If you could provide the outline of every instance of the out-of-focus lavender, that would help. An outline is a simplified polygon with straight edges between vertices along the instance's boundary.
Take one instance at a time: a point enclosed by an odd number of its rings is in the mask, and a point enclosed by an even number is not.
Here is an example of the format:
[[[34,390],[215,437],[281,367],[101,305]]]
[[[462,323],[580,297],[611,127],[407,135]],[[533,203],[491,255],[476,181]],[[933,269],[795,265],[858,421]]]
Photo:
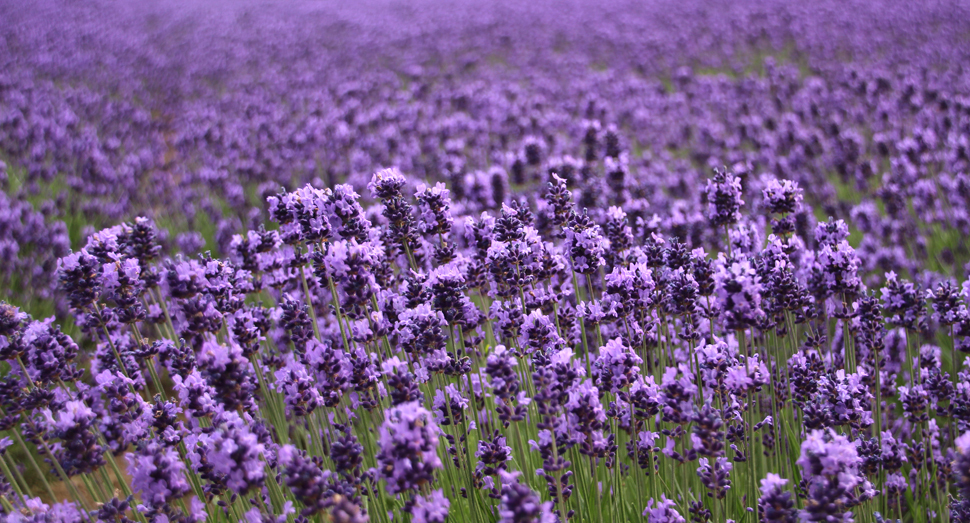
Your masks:
[[[963,204],[966,182],[966,72],[949,66],[965,62],[963,5],[733,3],[728,7],[693,1],[672,6],[639,2],[578,3],[567,9],[550,2],[476,4],[455,2],[321,4],[312,2],[280,5],[243,2],[78,3],[46,1],[6,4],[0,28],[0,185],[0,247],[4,296],[22,305],[59,299],[52,292],[54,262],[93,231],[142,214],[156,220],[167,251],[228,253],[232,235],[257,226],[268,218],[263,197],[284,185],[292,190],[314,180],[319,188],[349,180],[362,195],[372,172],[393,165],[430,186],[444,181],[461,215],[494,208],[554,170],[582,193],[581,206],[596,209],[622,203],[638,231],[654,232],[653,216],[674,220],[662,227],[704,242],[698,222],[707,212],[696,206],[710,167],[733,167],[760,198],[763,172],[801,183],[817,217],[840,216],[859,231],[867,270],[927,268],[957,277],[968,255],[955,239],[969,227]]]
[[[27,6],[0,2],[0,386],[0,514],[12,522],[529,522],[632,521],[665,522],[970,521],[970,246],[970,75],[970,9],[957,4],[735,2],[637,3],[361,3],[77,3],[44,1]]]

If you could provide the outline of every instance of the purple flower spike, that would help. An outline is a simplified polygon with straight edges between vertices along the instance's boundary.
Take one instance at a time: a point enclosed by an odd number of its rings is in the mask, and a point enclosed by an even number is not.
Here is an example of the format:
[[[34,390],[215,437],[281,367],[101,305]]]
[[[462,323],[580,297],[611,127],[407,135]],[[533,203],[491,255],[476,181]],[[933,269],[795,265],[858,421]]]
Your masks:
[[[422,495],[416,497],[410,511],[413,523],[444,523],[448,517],[450,502],[443,494],[441,488],[433,491],[427,496]]]
[[[408,402],[386,410],[385,419],[380,431],[379,444],[380,450],[377,457],[380,477],[386,481],[388,493],[395,494],[410,491],[419,491],[422,485],[430,483],[434,480],[434,471],[443,467],[437,452],[439,430],[430,412],[425,409],[416,402]]]
[[[140,493],[141,499],[150,505],[163,505],[171,500],[179,499],[190,490],[185,474],[185,465],[175,448],[159,446],[155,441],[141,446],[135,453],[125,455],[129,466],[128,471],[132,478],[132,486],[134,490]]]
[[[645,509],[642,514],[646,518],[648,523],[686,523],[686,521],[676,510],[677,503],[662,494],[659,502],[652,499],[649,500]]]
[[[791,180],[771,178],[766,184],[763,190],[764,205],[767,211],[774,214],[785,214],[796,213],[801,210],[803,199],[803,193],[797,182]]]
[[[555,523],[558,519],[552,511],[552,501],[542,502],[538,494],[533,491],[526,485],[521,484],[518,480],[519,472],[503,472],[499,473],[502,484],[502,493],[498,509],[499,523]]]
[[[716,301],[721,312],[726,327],[729,331],[742,330],[750,326],[756,325],[763,320],[765,314],[761,307],[762,297],[762,284],[755,268],[748,258],[729,258],[722,252],[717,259],[714,277]]]
[[[767,523],[796,523],[796,514],[795,505],[791,493],[785,490],[785,486],[789,481],[773,473],[769,473],[766,478],[762,479],[760,488],[761,496],[758,502],[758,508],[761,519]]]
[[[800,515],[804,521],[852,521],[851,508],[867,500],[867,492],[872,488],[855,489],[868,482],[859,473],[861,462],[854,443],[830,429],[811,431],[801,445],[801,456],[797,462],[802,469],[802,475],[806,485],[807,498]]]
[[[713,228],[719,229],[737,222],[741,219],[740,209],[743,205],[741,179],[730,171],[715,169],[714,177],[708,181],[703,193],[706,201],[706,215]]]
[[[613,393],[617,393],[622,390],[628,388],[638,375],[640,370],[639,366],[644,361],[630,348],[625,346],[620,338],[616,338],[609,341],[605,346],[600,348],[600,354],[593,364],[592,375],[597,386],[603,390],[608,390]]]

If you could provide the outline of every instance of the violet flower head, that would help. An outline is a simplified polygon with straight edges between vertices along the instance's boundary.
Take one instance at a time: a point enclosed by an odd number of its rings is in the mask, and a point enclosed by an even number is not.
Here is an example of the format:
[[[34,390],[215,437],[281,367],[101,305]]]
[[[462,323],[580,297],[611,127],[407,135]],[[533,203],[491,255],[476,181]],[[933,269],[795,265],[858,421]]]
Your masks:
[[[4,518],[4,523],[90,523],[91,519],[86,515],[72,502],[59,502],[49,506],[38,497],[26,499],[26,506],[22,506],[20,510],[16,510],[8,514],[0,513]]]
[[[211,341],[206,341],[202,346],[198,359],[198,368],[202,369],[202,374],[206,381],[216,392],[216,398],[224,405],[227,410],[233,410],[242,406],[246,407],[251,406],[256,391],[258,387],[250,361],[245,358],[240,347],[235,344],[226,345]]]
[[[101,269],[101,263],[93,256],[82,249],[58,260],[57,270],[60,287],[67,293],[69,302],[71,307],[78,310],[84,310],[98,299],[102,288]]]
[[[363,463],[363,454],[364,448],[352,432],[350,425],[342,426],[337,423],[337,430],[343,429],[344,435],[334,438],[330,450],[330,456],[336,472],[350,481],[355,482],[359,479],[361,466]]]
[[[600,266],[605,264],[604,255],[610,243],[602,234],[600,228],[591,221],[585,208],[582,214],[573,213],[565,227],[565,236],[564,249],[572,263],[573,270],[582,274],[590,274],[596,271]]]
[[[388,392],[390,396],[392,405],[399,405],[403,403],[414,401],[422,402],[424,397],[423,393],[420,388],[416,376],[408,370],[407,365],[396,356],[394,356],[382,363],[382,369],[387,381]]]
[[[608,210],[606,216],[606,220],[602,228],[605,236],[610,243],[611,248],[608,254],[614,259],[621,253],[629,249],[633,243],[632,230],[629,224],[628,214],[622,208],[615,206],[611,206]]]
[[[64,471],[70,476],[91,472],[105,464],[103,448],[92,431],[97,414],[82,401],[74,400],[65,402],[62,407],[53,414],[49,409],[45,409],[41,412],[46,418],[49,436],[61,440],[50,446],[53,454],[49,459],[57,459]]]
[[[313,336],[313,329],[312,322],[306,302],[293,297],[288,293],[284,293],[279,302],[280,316],[278,322],[286,334],[282,339],[285,346],[284,350],[288,350],[290,343],[297,354],[305,351],[307,341]]]
[[[139,492],[142,500],[153,506],[162,505],[176,499],[180,498],[188,492],[190,488],[185,475],[185,465],[178,453],[174,448],[159,445],[156,441],[150,441],[142,445],[133,453],[125,454],[128,462],[128,472],[132,479],[131,484],[135,491]]]
[[[131,230],[124,242],[128,251],[129,255],[138,260],[139,264],[144,268],[151,262],[157,258],[161,251],[161,246],[158,241],[158,234],[155,224],[149,217],[137,216],[131,226]]]
[[[691,435],[691,439],[694,451],[700,456],[720,457],[724,455],[724,446],[725,432],[723,428],[723,423],[719,411],[715,409],[708,403],[696,410],[693,415],[694,424]]]
[[[174,260],[170,260],[167,265],[166,279],[169,287],[169,293],[174,297],[183,299],[192,297],[203,291],[208,287],[209,283],[206,277],[205,269],[197,260],[184,260],[178,257]]]
[[[139,442],[149,435],[152,424],[152,413],[148,404],[134,390],[135,382],[117,371],[103,370],[94,377],[96,386],[88,391],[92,395],[98,392],[105,401],[106,413],[102,414],[99,429],[113,452],[118,455],[131,445]]]
[[[741,219],[740,209],[743,205],[741,180],[738,176],[727,170],[715,169],[713,178],[708,181],[703,193],[706,206],[706,215],[713,228],[718,229],[735,223]]]
[[[674,500],[668,499],[663,493],[659,502],[651,498],[642,514],[647,519],[647,523],[686,523],[686,521],[676,509],[677,504]]]
[[[819,246],[833,246],[848,239],[849,235],[848,225],[842,220],[838,220],[831,218],[826,222],[819,222],[816,227],[815,232],[815,240]]]
[[[443,467],[437,452],[439,430],[430,412],[416,402],[409,402],[391,408],[386,411],[385,420],[380,429],[379,444],[380,449],[377,456],[379,475],[386,482],[388,493],[395,494],[410,491],[419,491],[421,486],[432,482],[434,478],[434,471]]]
[[[690,422],[692,415],[692,402],[694,397],[698,392],[698,386],[692,382],[693,374],[685,365],[681,364],[677,367],[668,367],[664,372],[660,386],[663,420],[670,423],[685,424]]]
[[[422,184],[418,185],[415,197],[418,203],[418,229],[427,236],[446,235],[450,232],[453,222],[453,217],[450,211],[451,204],[450,193],[443,183],[437,182],[433,187]]]
[[[607,451],[610,442],[603,437],[602,430],[607,419],[606,413],[599,398],[599,390],[589,380],[585,380],[568,389],[568,398],[564,406],[566,413],[567,428],[570,438],[580,445],[580,453],[585,455],[603,457]]]
[[[327,208],[333,192],[329,189],[317,189],[308,184],[292,193],[283,192],[267,198],[268,210],[271,218],[280,224],[280,235],[283,242],[289,245],[294,245],[302,242],[313,243],[328,239],[333,233],[328,219]]]
[[[903,497],[906,491],[909,490],[909,485],[907,480],[898,472],[887,475],[885,483],[883,484],[890,507],[900,506],[903,501]]]
[[[447,325],[445,315],[440,311],[432,309],[431,304],[419,304],[417,307],[405,310],[400,316],[396,327],[401,348],[408,354],[415,356],[426,355],[446,347],[444,329]]]
[[[29,316],[14,305],[9,304],[5,301],[0,301],[0,336],[4,337],[9,336],[18,331],[25,321],[29,320]]]
[[[889,315],[888,323],[913,331],[922,332],[926,327],[925,295],[921,292],[919,285],[908,281],[900,281],[896,273],[891,271],[886,274],[886,282],[881,291],[884,312]]]
[[[514,339],[518,338],[520,329],[523,319],[522,308],[520,302],[513,300],[494,300],[490,307],[489,315],[493,322],[493,328],[496,332],[496,336],[502,336],[498,339]]]
[[[480,440],[478,449],[476,450],[475,455],[478,460],[475,469],[475,476],[477,480],[481,481],[487,476],[494,476],[500,474],[508,468],[506,464],[513,456],[511,447],[507,445],[506,438],[502,436],[500,431],[496,430],[490,437],[485,437]]]
[[[354,190],[352,186],[347,184],[340,184],[334,187],[326,203],[326,208],[330,223],[337,235],[346,240],[355,239],[360,243],[367,242],[368,229],[372,226],[365,216],[365,213],[358,200],[359,196]]]
[[[322,397],[325,406],[334,407],[340,402],[344,394],[352,387],[351,380],[353,372],[353,367],[346,353],[330,344],[321,343],[315,339],[311,339],[307,345],[307,351],[304,357],[303,362],[312,373],[315,379],[315,384]]]
[[[791,493],[785,490],[785,486],[789,481],[773,473],[768,473],[767,477],[761,480],[760,490],[761,494],[758,503],[758,508],[761,519],[767,523],[795,523],[796,519],[795,505]]]
[[[407,183],[407,180],[397,167],[392,167],[375,172],[367,186],[372,198],[384,200],[393,198],[403,196],[403,189]]]
[[[727,330],[742,330],[748,327],[756,325],[763,320],[765,314],[761,307],[763,285],[750,259],[744,258],[729,258],[722,252],[718,258],[714,274],[715,292],[716,303],[720,311]]]
[[[113,498],[102,504],[95,514],[98,522],[107,522],[111,521],[119,523],[133,523],[133,520],[129,519],[126,515],[131,508],[134,502],[134,496],[129,496],[124,499]]]
[[[507,472],[503,471],[499,473],[502,484],[502,493],[498,509],[499,523],[555,523],[558,519],[552,510],[553,501],[542,502],[538,494],[518,481],[518,472]]]
[[[344,314],[355,320],[364,318],[371,305],[371,298],[381,290],[373,270],[381,265],[383,251],[378,242],[359,242],[355,239],[331,242],[325,254],[314,252],[314,274],[322,281],[332,280],[336,285],[339,292],[340,305]]]
[[[839,241],[823,243],[810,261],[809,288],[819,301],[832,296],[851,298],[863,291],[865,287],[859,274],[861,263],[860,259],[855,250],[844,240]]]
[[[386,220],[386,227],[383,238],[386,243],[397,247],[401,255],[412,257],[417,240],[412,206],[404,196],[401,189],[406,185],[406,180],[395,167],[376,172],[368,186],[373,196],[380,199],[383,207],[381,213]]]
[[[78,346],[71,337],[62,332],[60,326],[53,325],[54,317],[41,321],[34,321],[29,323],[23,333],[20,342],[27,346],[26,363],[34,381],[43,384],[60,381],[71,382],[79,378],[82,372],[72,363],[80,351]]]
[[[950,506],[951,512],[951,518],[954,522],[963,523],[970,521],[970,431],[968,431],[955,440],[956,452],[956,458],[953,463],[952,473],[955,485],[959,494],[959,499],[954,499]]]
[[[465,418],[465,410],[469,404],[469,400],[463,397],[457,387],[453,384],[448,384],[443,391],[439,389],[436,390],[433,400],[434,418],[439,425],[448,426],[453,424],[460,425]]]
[[[266,446],[254,430],[252,422],[242,418],[235,412],[221,412],[212,429],[186,436],[185,443],[194,468],[204,477],[216,479],[237,494],[244,495],[252,489],[261,487],[265,480],[265,462],[263,458],[266,453]]]
[[[593,364],[592,375],[597,386],[602,390],[608,390],[615,394],[627,388],[639,374],[640,369],[639,365],[643,363],[642,359],[630,348],[625,346],[621,338],[614,338],[601,348],[599,355]]]
[[[306,416],[323,404],[323,399],[316,385],[315,381],[304,365],[291,360],[287,362],[286,366],[275,372],[276,382],[276,391],[283,394],[284,400],[289,410],[296,416]]]
[[[282,514],[278,515],[264,512],[258,508],[254,507],[243,514],[243,518],[240,519],[240,523],[286,523],[289,516],[295,512],[292,502],[289,501],[284,504]]]
[[[801,456],[796,463],[802,468],[802,475],[806,485],[807,498],[800,516],[804,521],[852,521],[851,508],[861,502],[854,490],[864,482],[859,472],[861,462],[855,446],[851,441],[829,429],[824,430],[815,430],[809,433],[801,446]]]
[[[707,494],[717,500],[724,499],[731,486],[730,473],[733,468],[733,464],[724,457],[712,458],[713,459],[706,458],[700,458],[697,473],[703,485],[711,492]]]
[[[626,267],[617,265],[604,279],[605,287],[605,299],[610,301],[616,309],[619,316],[623,317],[634,311],[644,311],[654,306],[656,286],[652,275],[653,271],[643,263],[635,263]]]
[[[546,199],[553,211],[552,221],[554,226],[562,227],[566,224],[571,215],[575,212],[575,205],[573,201],[573,197],[567,186],[566,180],[554,173],[550,175],[552,179],[549,183],[549,188],[546,194]]]
[[[950,326],[955,324],[967,317],[968,313],[967,308],[960,295],[960,290],[949,281],[939,283],[935,290],[927,292],[927,298],[932,301],[932,306],[936,320],[943,326]]]
[[[340,479],[329,470],[324,470],[322,457],[309,458],[304,452],[291,445],[284,445],[278,449],[277,458],[286,485],[297,499],[304,507],[300,514],[303,518],[309,518],[328,509],[335,513],[343,512],[360,515],[360,509],[354,485]],[[342,504],[344,500],[351,502],[346,506]]]
[[[683,317],[685,325],[684,331],[679,334],[682,339],[698,339],[700,335],[696,335],[693,331],[693,319],[697,303],[699,287],[690,272],[681,267],[677,269],[668,275],[666,290],[663,303],[666,312],[676,317]]]
[[[173,375],[173,388],[178,395],[180,406],[190,418],[197,418],[211,415],[217,410],[218,404],[216,400],[218,393],[206,380],[198,370],[194,369],[183,377],[177,373]]]
[[[451,502],[444,495],[442,489],[436,489],[429,494],[416,496],[413,501],[413,505],[410,510],[412,523],[444,523],[447,519]]]
[[[803,199],[803,193],[797,182],[791,180],[785,179],[780,180],[772,177],[766,184],[763,190],[764,206],[769,213],[781,215],[795,213],[801,210]]]
[[[520,391],[520,379],[516,367],[518,363],[510,351],[503,345],[498,345],[488,357],[485,368],[485,372],[489,379],[493,395],[497,398],[496,411],[500,420],[507,426],[509,422],[522,420],[525,416],[525,407],[516,405]]]
[[[434,309],[442,314],[449,325],[459,324],[466,329],[476,326],[481,320],[481,313],[478,308],[463,292],[467,287],[465,278],[456,267],[450,265],[436,268],[430,273],[429,280],[433,295],[432,304]]]
[[[691,251],[691,261],[690,266],[693,278],[698,287],[698,295],[706,297],[712,295],[715,285],[713,276],[714,272],[714,264],[713,260],[709,259],[703,248],[698,248]]]
[[[525,353],[533,353],[554,354],[565,348],[566,343],[559,334],[553,319],[545,315],[538,309],[525,316],[521,329],[520,346]]]
[[[654,416],[659,413],[663,405],[663,400],[660,389],[657,385],[653,376],[648,376],[645,378],[639,378],[632,383],[630,390],[630,402],[635,408],[635,415],[639,418],[649,418]]]

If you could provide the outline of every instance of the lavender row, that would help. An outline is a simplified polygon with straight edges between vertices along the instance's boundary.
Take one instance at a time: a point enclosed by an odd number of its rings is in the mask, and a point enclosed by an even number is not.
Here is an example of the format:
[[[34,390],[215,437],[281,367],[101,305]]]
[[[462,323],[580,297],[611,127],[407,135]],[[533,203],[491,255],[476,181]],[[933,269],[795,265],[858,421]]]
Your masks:
[[[886,271],[918,273],[925,287],[935,285],[934,272],[958,278],[970,254],[956,239],[967,234],[967,72],[951,65],[967,61],[964,5],[900,6],[895,3],[833,3],[740,2],[727,9],[692,1],[675,8],[641,3],[584,4],[565,11],[547,3],[495,4],[488,10],[459,2],[444,10],[431,1],[395,11],[376,1],[353,9],[312,3],[231,6],[175,2],[139,7],[46,0],[27,6],[7,1],[3,6],[0,81],[0,240],[2,293],[8,301],[68,317],[52,276],[55,262],[96,230],[143,215],[156,221],[165,253],[230,253],[231,238],[268,220],[264,198],[282,187],[352,185],[361,193],[374,171],[393,164],[417,178],[447,183],[461,214],[497,211],[525,186],[541,192],[550,170],[581,187],[582,205],[592,209],[617,205],[664,234],[689,239],[692,246],[716,247],[694,205],[711,167],[727,166],[756,175],[767,171],[807,187],[815,218],[839,217],[865,235],[856,243],[867,272],[878,281]],[[605,156],[600,140],[608,140],[627,154]]]
[[[3,505],[12,521],[390,521],[401,516],[419,522],[469,518],[474,521],[800,521],[966,520],[970,484],[970,367],[964,367],[970,288],[945,281],[928,290],[891,272],[879,289],[868,288],[844,221],[819,222],[810,239],[799,236],[793,222],[805,203],[798,183],[767,177],[756,204],[746,203],[741,179],[731,170],[716,170],[703,189],[702,211],[711,235],[722,234],[725,250],[712,253],[669,236],[635,234],[620,206],[596,214],[579,208],[567,181],[554,173],[535,209],[516,203],[474,218],[457,214],[445,185],[427,186],[388,168],[371,176],[369,213],[351,185],[282,191],[266,200],[273,224],[234,237],[228,258],[160,259],[156,230],[144,217],[91,235],[83,248],[59,260],[57,278],[84,339],[74,341],[49,320],[36,321],[12,305],[2,305],[2,355],[12,368],[3,381],[4,446],[34,447],[57,478],[69,487],[69,499],[54,499],[51,484],[28,485],[6,452]],[[742,232],[742,215],[758,216],[769,234],[756,242]],[[95,346],[85,379],[77,341]]]

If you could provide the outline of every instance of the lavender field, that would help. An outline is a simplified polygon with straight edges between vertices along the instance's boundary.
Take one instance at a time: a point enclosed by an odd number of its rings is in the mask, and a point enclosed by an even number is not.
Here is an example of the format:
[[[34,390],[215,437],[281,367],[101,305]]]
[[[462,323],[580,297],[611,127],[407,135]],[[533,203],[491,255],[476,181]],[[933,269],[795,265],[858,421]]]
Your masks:
[[[0,1],[0,521],[15,523],[444,523],[619,523],[970,522],[970,29],[970,3],[958,2],[689,0],[685,2],[398,0]]]

